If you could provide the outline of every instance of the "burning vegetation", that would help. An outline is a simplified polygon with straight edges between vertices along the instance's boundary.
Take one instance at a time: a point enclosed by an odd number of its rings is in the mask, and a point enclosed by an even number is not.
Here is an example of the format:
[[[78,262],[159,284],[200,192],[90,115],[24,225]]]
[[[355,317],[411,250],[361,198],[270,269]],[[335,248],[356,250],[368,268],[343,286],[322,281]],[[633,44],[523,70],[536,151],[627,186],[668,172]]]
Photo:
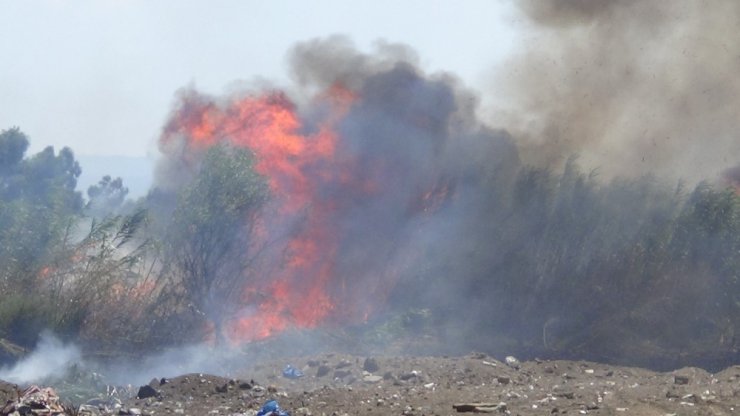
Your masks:
[[[144,199],[123,202],[126,192],[120,180],[105,179],[89,191],[87,206],[75,188],[80,169],[69,149],[25,157],[28,140],[17,128],[0,134],[0,290],[0,337],[30,348],[43,327],[99,348],[115,348],[122,338],[137,348],[204,341],[235,346],[269,338],[291,329],[329,328],[350,333],[370,347],[384,348],[394,335],[435,339],[434,352],[487,351],[577,357],[654,365],[713,364],[738,358],[740,323],[740,205],[737,160],[726,161],[723,183],[702,166],[701,178],[684,164],[694,154],[703,163],[722,153],[737,158],[737,142],[727,124],[738,122],[720,110],[716,125],[691,125],[693,134],[707,136],[707,149],[673,158],[674,145],[643,153],[652,169],[637,166],[630,147],[637,126],[613,129],[630,111],[633,98],[609,95],[598,74],[588,71],[588,102],[580,100],[582,90],[569,84],[554,90],[530,68],[517,76],[547,84],[540,96],[518,92],[510,103],[520,105],[516,118],[501,112],[512,133],[494,128],[479,118],[478,98],[450,74],[427,74],[418,67],[413,51],[399,45],[381,45],[374,54],[361,53],[342,37],[299,43],[290,54],[295,85],[290,89],[261,88],[213,97],[192,89],[181,90],[160,137],[161,157],[154,186]],[[598,13],[624,18],[623,8],[655,8],[635,1],[592,11],[593,2],[572,2],[563,15],[526,1],[529,14],[561,35],[610,34],[610,20]],[[581,170],[576,154],[583,150],[586,166],[597,166],[604,149],[630,163],[617,170],[609,161],[605,175]],[[675,107],[659,107],[662,124],[651,124],[650,141],[671,133]],[[673,85],[689,114],[707,115],[692,89]],[[630,68],[617,77],[632,91],[642,86]],[[732,94],[720,94],[714,110],[729,102]],[[594,52],[586,48],[577,50],[587,62]],[[571,67],[557,67],[577,80]],[[693,189],[676,178],[690,179]],[[634,46],[626,52],[638,57]]]

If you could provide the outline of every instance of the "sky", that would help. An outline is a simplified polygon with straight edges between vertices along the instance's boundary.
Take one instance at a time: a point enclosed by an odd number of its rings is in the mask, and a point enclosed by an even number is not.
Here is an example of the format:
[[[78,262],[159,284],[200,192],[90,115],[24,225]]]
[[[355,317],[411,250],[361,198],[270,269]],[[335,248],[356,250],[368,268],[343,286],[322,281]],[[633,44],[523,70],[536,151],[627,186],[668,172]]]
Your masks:
[[[379,0],[360,2],[333,0],[299,1],[72,0],[0,0],[0,130],[17,126],[31,138],[31,154],[49,145],[58,149],[67,145],[78,155],[113,155],[156,158],[157,138],[174,101],[176,90],[188,86],[216,95],[238,82],[262,78],[280,84],[288,83],[286,55],[294,43],[337,34],[347,35],[362,50],[369,51],[377,40],[407,44],[418,52],[422,68],[428,72],[449,71],[460,77],[466,85],[475,88],[483,83],[512,50],[517,41],[516,28],[522,19],[509,1],[472,0],[458,1]]]

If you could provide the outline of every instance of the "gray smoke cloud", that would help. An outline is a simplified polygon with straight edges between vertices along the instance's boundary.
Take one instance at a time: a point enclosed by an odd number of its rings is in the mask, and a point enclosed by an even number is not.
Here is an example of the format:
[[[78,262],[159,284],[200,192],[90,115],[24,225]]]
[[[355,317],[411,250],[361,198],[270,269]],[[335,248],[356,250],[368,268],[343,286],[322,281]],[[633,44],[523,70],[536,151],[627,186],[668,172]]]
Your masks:
[[[400,276],[425,254],[419,249],[431,241],[443,241],[441,227],[450,228],[450,218],[467,218],[464,211],[473,205],[481,182],[494,171],[505,170],[511,180],[519,165],[519,157],[512,139],[506,132],[492,129],[480,121],[476,114],[478,98],[449,73],[428,74],[419,67],[415,52],[407,46],[380,42],[371,53],[360,52],[347,37],[335,36],[297,44],[287,55],[294,84],[285,90],[291,105],[295,104],[308,140],[312,131],[325,120],[328,107],[315,97],[339,87],[357,96],[335,128],[339,137],[335,155],[329,160],[319,160],[308,166],[297,166],[310,184],[318,189],[305,212],[306,218],[319,218],[325,233],[339,246],[335,257],[324,261],[333,267],[330,289],[340,319],[357,320],[384,303]],[[230,114],[232,106],[245,96],[265,94],[259,90],[237,92],[221,97],[209,97],[192,90],[183,92],[163,133],[161,149],[163,153],[158,179],[161,189],[175,189],[187,179],[189,166],[197,166],[198,153],[191,145],[188,120],[199,120],[204,109]],[[284,236],[293,228],[297,234],[304,228],[294,226],[295,220],[273,217],[269,234]],[[259,276],[270,276],[285,263],[282,254],[260,264]],[[213,143],[238,141],[241,130],[222,131],[217,128],[213,134]],[[291,234],[280,239],[270,248],[277,253],[285,252],[281,245],[289,243]]]
[[[493,92],[501,106],[493,117],[497,125],[505,126],[517,137],[524,161],[558,167],[572,154],[581,154],[580,163],[589,168],[598,168],[604,177],[641,175],[649,172],[664,177],[692,180],[715,179],[724,169],[737,163],[740,156],[739,119],[736,114],[740,104],[740,38],[736,35],[740,22],[740,3],[733,1],[710,1],[680,0],[671,2],[586,0],[525,0],[518,3],[533,25],[528,28],[524,46],[498,74]]]
[[[79,348],[73,344],[65,344],[53,334],[49,332],[45,332],[40,335],[39,341],[33,352],[23,359],[11,366],[0,368],[0,379],[19,384],[32,383],[38,382],[53,376],[60,376],[66,372],[70,365],[81,362],[81,353]]]

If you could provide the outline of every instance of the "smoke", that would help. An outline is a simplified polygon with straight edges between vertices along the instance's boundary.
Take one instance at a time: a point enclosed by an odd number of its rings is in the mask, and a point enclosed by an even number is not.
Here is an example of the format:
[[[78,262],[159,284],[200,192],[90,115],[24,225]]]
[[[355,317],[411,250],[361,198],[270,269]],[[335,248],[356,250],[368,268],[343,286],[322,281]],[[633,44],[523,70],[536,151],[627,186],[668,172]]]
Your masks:
[[[217,374],[226,376],[234,375],[234,371],[243,369],[246,365],[242,354],[238,351],[225,346],[217,347],[201,344],[193,344],[143,356],[136,361],[108,363],[100,366],[108,381],[115,384],[145,384],[154,378],[171,377],[183,374],[194,373],[202,373]],[[239,362],[239,366],[234,365]]]
[[[35,383],[53,376],[59,376],[65,373],[68,368],[72,365],[81,362],[81,354],[79,348],[72,344],[65,344],[50,332],[44,332],[40,334],[38,343],[33,352],[23,359],[10,367],[4,367],[0,369],[0,379],[15,383],[23,384],[28,383]]]
[[[448,352],[491,343],[496,336],[551,345],[578,345],[603,351],[603,345],[621,346],[610,333],[579,342],[597,323],[617,322],[625,332],[641,339],[653,337],[655,331],[635,332],[624,312],[644,305],[645,300],[635,296],[630,304],[616,301],[635,287],[623,282],[633,277],[656,286],[670,280],[676,268],[700,268],[679,255],[682,244],[705,244],[681,235],[656,245],[651,239],[671,236],[682,202],[682,192],[651,178],[687,179],[734,178],[740,144],[734,137],[739,84],[736,77],[740,44],[727,39],[738,16],[738,6],[728,2],[706,11],[696,3],[682,2],[668,11],[662,3],[626,2],[524,2],[521,7],[531,18],[534,41],[504,69],[494,94],[504,104],[492,119],[507,130],[493,129],[479,117],[479,98],[450,73],[425,73],[410,47],[380,43],[372,53],[359,52],[346,37],[332,37],[297,44],[288,55],[294,84],[285,88],[253,88],[213,97],[188,88],[181,92],[159,140],[163,154],[158,185],[165,194],[189,185],[208,149],[221,145],[252,151],[255,171],[266,178],[272,196],[257,220],[259,230],[244,247],[267,247],[230,293],[237,295],[234,315],[209,315],[220,334],[234,341],[255,341],[294,327],[310,329],[329,324],[349,325],[367,322],[391,305],[396,312],[406,308],[423,321],[428,316]],[[672,304],[650,322],[675,316]],[[601,175],[583,175],[573,155],[580,155],[579,164]],[[666,251],[642,251],[646,243]],[[652,269],[636,267],[659,258]],[[209,301],[221,305],[228,302],[217,296]]]
[[[736,164],[740,150],[738,109],[740,105],[740,38],[735,35],[740,23],[740,3],[731,0],[714,2],[686,0],[670,2],[618,1],[523,0],[519,4],[532,23],[525,28],[524,49],[513,56],[506,67],[499,68],[493,93],[500,106],[493,116],[496,124],[506,126],[516,137],[525,161],[539,165],[560,166],[572,154],[580,154],[580,161],[588,168],[597,168],[605,178],[650,174],[693,181],[717,177],[725,169]]]
[[[734,187],[740,193],[740,164],[733,167],[727,169],[723,172],[723,176],[725,181],[728,185]]]
[[[158,178],[159,190],[173,190],[186,185],[196,172],[205,149],[220,143],[251,150],[256,158],[255,170],[266,177],[273,197],[263,216],[264,236],[272,250],[261,255],[260,265],[244,279],[241,312],[235,318],[232,337],[252,339],[275,332],[263,326],[281,329],[292,326],[312,327],[322,322],[358,323],[380,309],[401,277],[424,263],[429,242],[445,241],[442,234],[453,231],[478,196],[475,188],[495,172],[511,179],[519,165],[517,150],[509,134],[485,126],[476,116],[478,98],[448,73],[427,74],[418,66],[415,53],[407,46],[379,43],[373,54],[360,53],[347,38],[337,36],[297,44],[288,55],[295,86],[283,89],[237,91],[221,97],[206,96],[191,89],[182,92],[161,137],[162,158]]]

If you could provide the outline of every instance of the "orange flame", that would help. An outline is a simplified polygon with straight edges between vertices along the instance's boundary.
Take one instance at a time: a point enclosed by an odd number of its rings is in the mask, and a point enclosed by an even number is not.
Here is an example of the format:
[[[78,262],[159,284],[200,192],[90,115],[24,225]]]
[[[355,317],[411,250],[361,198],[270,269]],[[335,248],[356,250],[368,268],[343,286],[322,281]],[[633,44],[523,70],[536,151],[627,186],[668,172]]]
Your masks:
[[[250,149],[256,156],[256,171],[266,177],[277,208],[261,219],[269,230],[274,223],[285,222],[287,218],[300,219],[301,225],[285,245],[283,263],[278,272],[266,279],[265,287],[259,288],[249,285],[244,288],[245,314],[227,326],[228,335],[234,341],[249,341],[268,337],[293,326],[309,328],[317,326],[335,310],[335,304],[329,293],[338,246],[337,232],[327,220],[334,208],[333,203],[317,196],[320,184],[335,181],[342,184],[352,179],[337,170],[336,149],[338,136],[333,128],[355,99],[354,93],[337,85],[318,98],[332,110],[318,126],[315,133],[302,134],[304,128],[293,104],[284,94],[277,92],[237,99],[224,106],[216,105],[199,96],[185,96],[184,104],[166,127],[163,141],[179,135],[187,137],[186,145],[192,150],[199,151],[220,142]],[[366,183],[357,186],[369,188]]]

